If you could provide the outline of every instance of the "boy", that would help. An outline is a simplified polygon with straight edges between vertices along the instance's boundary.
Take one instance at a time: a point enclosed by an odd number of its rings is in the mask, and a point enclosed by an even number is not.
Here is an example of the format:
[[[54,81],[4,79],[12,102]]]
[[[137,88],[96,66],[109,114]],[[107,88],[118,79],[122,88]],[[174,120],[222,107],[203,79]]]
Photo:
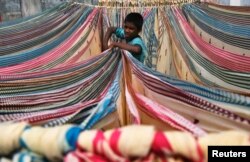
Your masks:
[[[136,59],[143,63],[145,58],[147,54],[147,50],[145,45],[142,39],[138,34],[141,32],[143,23],[143,18],[141,14],[140,13],[132,12],[127,15],[124,22],[124,28],[113,27],[109,27],[106,34],[105,34],[103,42],[103,50],[114,47],[118,47],[125,50],[129,51]],[[108,41],[113,33],[119,38],[124,39],[125,39],[125,42],[111,42],[110,46],[109,44],[108,46]]]

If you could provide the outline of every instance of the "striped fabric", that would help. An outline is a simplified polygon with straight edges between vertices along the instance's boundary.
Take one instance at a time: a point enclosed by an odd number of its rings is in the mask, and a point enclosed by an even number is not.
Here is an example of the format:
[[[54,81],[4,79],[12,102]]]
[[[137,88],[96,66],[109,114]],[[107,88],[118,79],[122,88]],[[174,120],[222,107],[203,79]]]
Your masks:
[[[151,159],[154,161],[158,159],[160,160],[176,158],[176,155],[181,155],[179,160],[189,159],[190,161],[199,162],[207,161],[207,153],[208,145],[249,145],[249,133],[242,131],[225,131],[218,133],[210,133],[197,138],[190,133],[178,131],[161,131],[152,126],[140,125],[128,126],[109,130],[104,132],[96,129],[81,132],[81,128],[74,125],[65,125],[51,128],[44,128],[37,126],[29,127],[25,129],[21,133],[11,136],[16,138],[20,138],[20,147],[29,149],[29,151],[22,150],[21,152],[17,152],[13,158],[14,161],[25,161],[29,160],[46,161],[61,161],[64,157],[64,161],[82,161],[94,161],[98,160],[105,161],[128,161],[131,159],[142,161],[146,159]],[[23,128],[24,123],[20,124],[1,126],[1,129],[10,130],[14,127],[19,128]],[[10,136],[10,134],[6,134],[1,136],[4,137]],[[4,149],[7,145],[0,147]],[[40,141],[35,139],[39,137]],[[13,151],[16,148],[12,148]],[[69,151],[73,149],[75,151]]]
[[[152,127],[148,126],[130,126],[117,129],[111,130],[104,133],[100,131],[96,130],[87,131],[80,134],[78,141],[78,149],[75,151],[70,153],[65,157],[65,161],[82,161],[80,160],[89,161],[129,161],[133,156],[135,161],[143,161],[146,159],[152,159],[152,161],[158,161],[156,160],[164,161],[169,158],[169,160],[178,154],[181,155],[178,160],[185,160],[181,158],[182,157],[188,159],[191,161],[197,161],[201,162],[207,160],[207,146],[214,143],[218,142],[224,145],[249,145],[249,140],[248,142],[249,134],[242,132],[235,132],[231,131],[217,134],[212,134],[196,139],[188,133],[178,132],[169,132],[155,131]],[[231,141],[227,139],[234,139],[238,137],[242,140]],[[142,145],[145,147],[136,147]]]
[[[223,12],[223,13],[228,15],[229,16],[233,14],[234,14],[233,18],[229,17],[231,18],[228,20],[221,21],[221,20],[217,18],[217,16],[210,15],[203,9],[198,6],[194,5],[184,5],[183,9],[187,16],[190,22],[197,24],[204,32],[208,33],[217,39],[225,43],[235,47],[245,49],[245,54],[248,53],[250,48],[249,43],[249,28],[246,24],[249,19],[249,14],[248,12],[236,13],[232,10],[231,9],[231,13]],[[230,21],[232,21],[237,17],[243,17],[243,25],[233,23]],[[229,47],[225,47],[225,44],[223,48],[227,50],[232,49]],[[217,15],[221,13],[216,11]]]
[[[188,80],[190,76],[194,77],[190,79],[192,79],[198,83],[204,84],[210,86],[216,86],[224,88],[224,89],[238,93],[247,94],[249,93],[248,79],[248,73],[244,73],[236,71],[230,70],[224,68],[214,64],[199,53],[188,41],[184,34],[182,33],[181,28],[172,10],[168,11],[169,16],[169,20],[171,24],[173,30],[170,32],[173,32],[173,37],[171,37],[175,40],[174,49],[174,56],[176,59],[176,65],[180,72],[186,70],[186,66],[188,68],[187,72],[182,74],[181,79]],[[218,58],[217,61],[221,61]],[[186,64],[185,66],[181,64]],[[238,79],[244,77],[240,80]],[[237,58],[237,56],[234,57]],[[182,61],[180,59],[181,57]]]
[[[183,161],[188,160],[198,162],[206,161],[206,145],[215,144],[249,145],[250,116],[249,79],[249,56],[231,51],[226,45],[227,51],[214,46],[216,35],[212,38],[210,43],[203,39],[206,29],[210,27],[233,37],[247,37],[241,36],[243,29],[248,32],[248,23],[247,16],[238,24],[233,13],[226,13],[221,9],[219,14],[215,15],[213,11],[220,9],[208,5],[189,4],[178,6],[119,7],[115,6],[109,8],[91,6],[78,3],[65,3],[52,9],[36,15],[0,25],[0,133],[0,155],[4,160],[23,161],[131,161]],[[148,48],[149,53],[146,64],[138,62],[129,52],[116,48],[101,51],[101,41],[108,26],[122,26],[124,16],[131,11],[142,13],[145,23],[141,34]],[[218,22],[205,28],[199,27],[199,23],[208,24],[211,20]],[[176,155],[181,155],[179,159],[175,159]],[[225,30],[220,26],[225,23]],[[201,21],[204,16],[208,18]],[[223,16],[228,19],[222,20]],[[203,30],[202,35],[198,33]]]

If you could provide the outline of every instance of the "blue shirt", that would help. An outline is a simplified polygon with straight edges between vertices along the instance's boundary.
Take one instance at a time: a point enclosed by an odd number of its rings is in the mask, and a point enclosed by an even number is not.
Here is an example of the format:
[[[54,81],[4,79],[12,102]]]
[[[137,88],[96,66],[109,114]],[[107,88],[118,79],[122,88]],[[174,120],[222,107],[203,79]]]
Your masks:
[[[140,36],[136,37],[135,38],[128,42],[127,43],[131,45],[139,45],[141,48],[141,53],[139,54],[131,53],[133,56],[134,57],[141,62],[144,63],[144,60],[147,55],[147,49],[143,41]],[[114,34],[119,38],[124,39],[125,37],[125,33],[123,28],[117,28]]]

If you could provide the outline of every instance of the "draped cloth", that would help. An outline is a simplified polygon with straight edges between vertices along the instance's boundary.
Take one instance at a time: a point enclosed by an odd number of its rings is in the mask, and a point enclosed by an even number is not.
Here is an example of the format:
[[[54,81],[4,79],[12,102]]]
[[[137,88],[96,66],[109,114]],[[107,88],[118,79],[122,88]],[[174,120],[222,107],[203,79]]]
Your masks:
[[[41,161],[52,160],[79,161],[83,160],[96,161],[165,161],[207,161],[206,146],[212,144],[249,145],[250,115],[250,108],[249,88],[248,59],[241,61],[245,56],[238,56],[233,52],[225,52],[205,42],[196,34],[188,20],[185,11],[178,7],[174,6],[138,8],[104,8],[84,5],[77,3],[66,3],[28,19],[23,19],[7,24],[0,25],[0,46],[0,133],[0,155],[18,161],[33,160]],[[143,14],[145,25],[141,34],[149,49],[148,61],[150,68],[139,62],[127,51],[115,48],[101,52],[101,42],[104,30],[111,25],[123,26],[123,17],[130,11],[136,11]],[[195,6],[191,6],[190,15],[197,12]],[[197,10],[203,9],[199,6]]]
[[[34,15],[41,12],[42,11],[41,2],[38,0],[21,0],[21,4],[22,14],[23,17]]]

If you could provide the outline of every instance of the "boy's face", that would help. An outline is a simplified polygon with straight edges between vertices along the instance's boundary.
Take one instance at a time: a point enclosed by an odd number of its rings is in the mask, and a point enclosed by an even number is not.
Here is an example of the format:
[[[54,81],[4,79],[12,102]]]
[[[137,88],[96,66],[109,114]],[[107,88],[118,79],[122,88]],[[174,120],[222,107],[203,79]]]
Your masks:
[[[133,24],[135,23],[129,22],[125,22],[124,25],[125,39],[131,39],[137,36],[140,31],[138,31],[137,27]]]

